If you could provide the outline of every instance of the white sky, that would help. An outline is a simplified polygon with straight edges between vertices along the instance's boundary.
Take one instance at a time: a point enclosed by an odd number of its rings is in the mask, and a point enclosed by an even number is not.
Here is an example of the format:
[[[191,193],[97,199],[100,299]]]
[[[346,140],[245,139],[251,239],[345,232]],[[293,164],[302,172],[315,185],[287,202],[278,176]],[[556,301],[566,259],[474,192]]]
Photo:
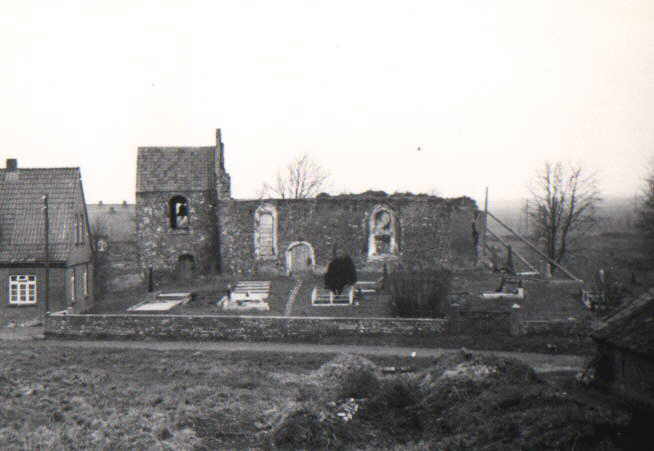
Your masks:
[[[605,196],[630,196],[639,190],[645,164],[654,151],[654,1],[597,0],[531,1],[452,0],[448,1],[317,0],[213,1],[4,1],[0,25],[0,107],[1,167],[5,158],[18,158],[20,167],[81,166],[87,202],[134,200],[136,148],[149,145],[213,145],[215,128],[222,128],[234,197],[254,197],[262,182],[300,153],[309,153],[332,173],[334,193],[381,189],[387,191],[436,191],[445,196],[467,195],[480,200],[487,185],[494,199],[526,196],[526,181],[545,160],[572,160],[599,172]]]

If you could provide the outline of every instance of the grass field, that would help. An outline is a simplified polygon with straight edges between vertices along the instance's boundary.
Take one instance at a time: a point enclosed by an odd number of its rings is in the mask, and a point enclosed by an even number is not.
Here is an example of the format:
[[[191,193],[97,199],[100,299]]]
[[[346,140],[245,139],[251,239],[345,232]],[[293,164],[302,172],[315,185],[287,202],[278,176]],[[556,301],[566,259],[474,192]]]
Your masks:
[[[326,376],[323,366],[335,356],[322,354],[235,353],[172,351],[88,349],[40,343],[2,342],[0,346],[0,397],[3,407],[0,411],[0,449],[235,449],[267,447],[275,436],[279,442],[285,428],[294,427],[293,418],[301,413],[342,405],[346,387],[362,389],[350,379],[361,372],[356,365],[333,365]],[[479,407],[475,396],[488,407],[494,400],[512,399],[511,414],[505,418],[512,426],[508,430],[499,423],[493,433],[519,440],[511,428],[520,427],[527,433],[529,423],[515,423],[539,410],[539,415],[549,415],[559,428],[575,431],[587,438],[599,426],[596,410],[586,415],[575,410],[582,401],[567,401],[577,390],[567,377],[556,376],[552,378],[565,385],[562,389],[526,381],[527,404],[518,406],[517,392],[503,389],[516,381],[510,372],[497,379],[498,391],[488,391],[496,382],[471,390],[470,385],[457,385],[459,392],[467,397],[444,400],[434,409],[454,409],[451,414],[464,415],[456,406],[459,401],[473,414]],[[334,430],[341,448],[358,449],[423,449],[422,445],[410,443],[427,437],[422,431],[397,420],[408,416],[400,407],[385,403],[388,407],[362,410],[365,415],[354,418],[347,431]],[[403,382],[403,376],[380,377],[377,387],[382,399],[370,392],[371,403],[390,402],[386,397],[398,390],[410,389],[401,399],[410,400],[432,385],[418,387],[412,382]],[[377,367],[407,366],[407,359],[391,357],[370,358]],[[554,420],[563,405],[569,406],[575,422]],[[430,359],[416,359],[410,363],[416,371],[431,368],[435,362]],[[484,438],[474,420],[469,426],[471,439]],[[380,430],[370,441],[366,436],[385,421],[395,429]],[[452,434],[445,429],[428,440],[450,439]],[[474,365],[498,364],[501,372],[504,364],[493,359]],[[442,371],[461,362],[453,361],[439,364]],[[347,446],[343,445],[343,433],[354,434]],[[387,411],[397,416],[379,419],[379,414]],[[334,426],[331,416],[320,431]],[[549,422],[540,422],[538,427],[547,431]],[[501,449],[514,449],[508,441]],[[304,439],[293,432],[292,440]],[[421,417],[437,419],[432,414]]]

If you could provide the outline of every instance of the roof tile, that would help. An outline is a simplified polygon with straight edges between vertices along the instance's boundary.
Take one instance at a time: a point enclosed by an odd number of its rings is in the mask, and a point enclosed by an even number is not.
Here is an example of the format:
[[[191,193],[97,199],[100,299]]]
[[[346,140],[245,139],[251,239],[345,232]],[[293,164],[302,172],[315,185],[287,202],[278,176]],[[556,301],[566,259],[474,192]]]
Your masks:
[[[45,255],[44,244],[44,230],[43,195],[48,194],[49,216],[49,241],[50,261],[66,261],[69,254],[73,238],[72,233],[76,212],[81,210],[80,173],[78,168],[22,168],[12,172],[0,168],[0,262],[9,263],[22,263],[43,261]]]

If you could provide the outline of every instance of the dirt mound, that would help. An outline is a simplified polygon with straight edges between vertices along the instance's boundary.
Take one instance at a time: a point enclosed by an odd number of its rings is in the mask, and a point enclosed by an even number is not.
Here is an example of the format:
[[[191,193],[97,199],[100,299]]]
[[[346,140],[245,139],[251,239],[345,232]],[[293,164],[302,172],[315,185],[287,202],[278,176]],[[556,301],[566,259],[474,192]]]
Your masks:
[[[614,449],[611,439],[615,428],[624,427],[631,419],[627,413],[615,407],[593,401],[587,397],[565,392],[540,380],[531,368],[516,360],[461,351],[440,357],[430,368],[418,373],[380,377],[373,363],[360,357],[344,356],[326,364],[308,377],[322,390],[285,414],[271,431],[270,444],[274,447],[309,448],[386,447],[415,442],[427,448],[455,450],[478,449]]]
[[[312,395],[324,400],[336,400],[346,398],[365,398],[374,394],[379,389],[381,373],[380,369],[370,360],[358,355],[341,354],[334,359],[324,364],[306,378],[304,389],[310,392],[315,391]]]

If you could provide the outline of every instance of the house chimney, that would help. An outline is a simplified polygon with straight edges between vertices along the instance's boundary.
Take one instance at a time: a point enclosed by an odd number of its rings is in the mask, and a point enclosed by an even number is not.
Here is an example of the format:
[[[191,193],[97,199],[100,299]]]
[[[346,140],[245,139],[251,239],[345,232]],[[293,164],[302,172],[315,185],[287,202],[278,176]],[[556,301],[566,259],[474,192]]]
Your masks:
[[[11,172],[13,172],[17,170],[18,166],[17,159],[7,159],[6,162],[6,169]]]

